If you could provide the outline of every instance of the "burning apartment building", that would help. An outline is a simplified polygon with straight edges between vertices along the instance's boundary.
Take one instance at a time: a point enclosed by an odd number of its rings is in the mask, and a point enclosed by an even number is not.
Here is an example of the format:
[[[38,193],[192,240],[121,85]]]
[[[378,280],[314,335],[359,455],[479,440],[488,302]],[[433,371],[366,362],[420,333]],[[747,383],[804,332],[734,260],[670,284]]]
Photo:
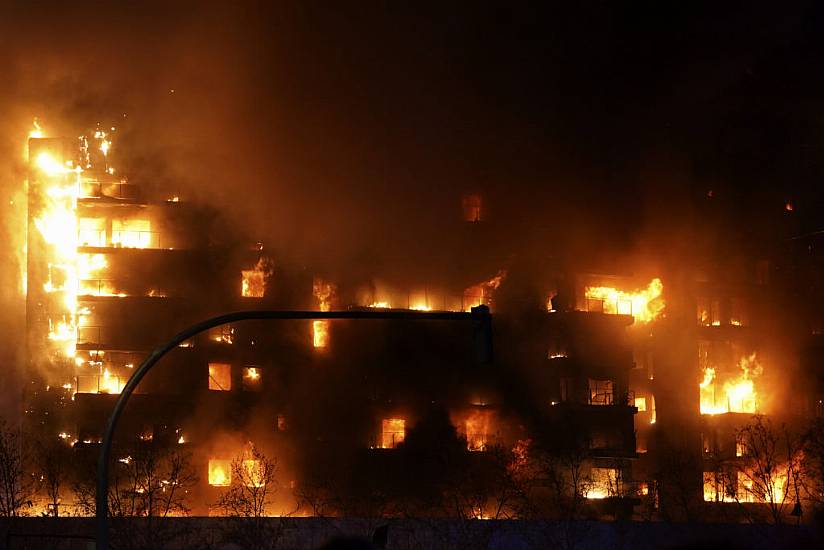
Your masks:
[[[553,492],[571,493],[576,517],[638,517],[645,513],[671,518],[697,507],[737,502],[766,503],[743,468],[748,451],[742,430],[755,415],[778,411],[776,383],[792,352],[786,326],[769,309],[773,269],[770,259],[754,256],[710,264],[674,262],[663,257],[596,267],[581,258],[549,258],[534,272],[494,257],[451,284],[413,286],[380,279],[338,283],[320,266],[285,267],[262,246],[224,237],[207,210],[174,196],[150,196],[116,170],[110,131],[99,130],[77,139],[34,137],[29,140],[27,331],[31,381],[26,391],[26,424],[34,437],[57,440],[78,455],[92,456],[100,443],[104,422],[126,381],[154,347],[192,323],[223,312],[256,309],[340,310],[399,309],[425,313],[490,307],[494,318],[494,360],[484,365],[473,352],[473,327],[468,323],[381,321],[244,322],[215,328],[180,345],[137,389],[118,432],[120,449],[137,444],[185,450],[197,479],[187,491],[191,513],[205,515],[238,475],[234,462],[239,455],[257,471],[248,449],[260,449],[280,460],[279,497],[272,514],[400,515],[405,513],[468,514],[476,518],[554,515]],[[423,475],[441,475],[424,465],[446,451],[465,469],[480,468],[521,487],[504,501],[488,487],[461,501],[461,511],[426,507],[429,496],[403,484],[410,469]],[[455,218],[471,238],[483,237],[487,218],[480,193],[465,195]],[[777,491],[786,502],[792,480],[785,477]],[[406,491],[420,498],[413,507],[402,508]],[[457,490],[441,478],[432,490]],[[125,454],[117,460],[128,466],[133,457]]]

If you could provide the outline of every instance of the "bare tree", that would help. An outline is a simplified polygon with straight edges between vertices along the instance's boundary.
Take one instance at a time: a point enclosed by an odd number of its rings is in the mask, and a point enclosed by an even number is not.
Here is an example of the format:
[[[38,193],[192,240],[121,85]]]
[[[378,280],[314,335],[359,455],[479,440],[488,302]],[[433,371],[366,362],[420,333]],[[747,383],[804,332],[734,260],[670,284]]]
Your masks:
[[[66,442],[56,437],[36,442],[34,446],[35,461],[39,474],[39,491],[46,496],[47,504],[46,515],[57,517],[61,514],[61,507],[66,508],[62,501],[66,495],[71,475],[72,455],[72,449]]]
[[[775,427],[770,420],[758,414],[751,422],[736,432],[737,439],[743,447],[742,458],[736,462],[737,488],[735,495],[737,502],[766,503],[769,513],[767,519],[778,526],[783,523],[786,515],[795,502],[800,487],[801,479],[802,439],[788,428],[785,424]],[[744,508],[747,518],[755,519],[752,513]]]
[[[5,420],[0,419],[0,515],[7,517],[14,517],[22,515],[25,508],[32,506],[33,488],[32,478],[26,475],[25,469],[26,459],[26,454],[22,444],[20,431],[9,427]]]
[[[803,489],[806,500],[818,509],[824,508],[824,419],[817,418],[810,425],[805,438],[804,451],[804,456],[802,464],[803,476]]]
[[[283,533],[284,525],[283,519],[274,523],[267,517],[271,511],[274,496],[279,489],[277,476],[278,472],[277,459],[268,456],[251,443],[245,452],[231,461],[231,485],[220,497],[216,504],[217,508],[230,518],[229,528],[226,534],[229,541],[238,544],[243,548],[265,550],[271,550],[276,548]]]

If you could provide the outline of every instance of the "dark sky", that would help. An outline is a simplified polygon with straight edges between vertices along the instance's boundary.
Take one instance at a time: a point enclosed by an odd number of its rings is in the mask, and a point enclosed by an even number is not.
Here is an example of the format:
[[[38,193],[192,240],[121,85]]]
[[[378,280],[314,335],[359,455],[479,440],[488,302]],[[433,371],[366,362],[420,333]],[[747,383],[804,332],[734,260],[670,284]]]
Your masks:
[[[507,4],[331,3],[190,3],[4,2],[0,10],[0,65],[4,73],[0,110],[4,115],[2,157],[16,159],[21,133],[36,114],[50,131],[71,134],[99,122],[118,126],[122,165],[133,180],[152,188],[167,188],[223,207],[232,221],[297,260],[345,262],[364,257],[431,258],[436,269],[457,245],[450,226],[460,214],[460,195],[469,190],[482,191],[500,235],[531,250],[552,250],[566,239],[590,245],[607,241],[631,248],[676,233],[695,216],[695,203],[709,190],[755,219],[783,204],[784,196],[799,199],[810,230],[817,219],[822,139],[822,12],[813,2],[784,6],[748,2],[702,3],[619,2]],[[17,183],[8,161],[2,177],[6,195]]]

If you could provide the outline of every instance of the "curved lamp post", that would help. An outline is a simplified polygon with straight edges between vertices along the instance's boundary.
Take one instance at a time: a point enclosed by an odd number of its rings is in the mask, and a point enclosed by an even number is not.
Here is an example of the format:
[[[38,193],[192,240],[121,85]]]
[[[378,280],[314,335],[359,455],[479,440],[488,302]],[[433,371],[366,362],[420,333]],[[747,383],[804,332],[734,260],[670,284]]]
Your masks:
[[[154,349],[150,355],[143,361],[125,385],[117,399],[106,426],[98,459],[96,501],[97,550],[109,550],[108,531],[108,495],[109,463],[113,435],[118,421],[130,396],[147,373],[163,356],[183,342],[206,330],[229,323],[247,320],[319,320],[334,319],[423,320],[476,321],[474,340],[476,354],[482,362],[489,362],[491,358],[491,316],[487,306],[473,307],[471,313],[455,312],[419,312],[402,310],[350,311],[318,312],[314,311],[273,311],[267,310],[235,312],[208,319],[193,325],[179,333],[170,340]]]

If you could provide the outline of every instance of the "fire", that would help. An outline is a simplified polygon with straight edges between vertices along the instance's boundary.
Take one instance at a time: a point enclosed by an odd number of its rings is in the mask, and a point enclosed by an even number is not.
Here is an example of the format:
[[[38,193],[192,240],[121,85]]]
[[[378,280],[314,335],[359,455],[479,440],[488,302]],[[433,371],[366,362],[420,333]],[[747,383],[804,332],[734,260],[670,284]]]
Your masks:
[[[120,377],[112,376],[107,367],[104,371],[99,380],[99,393],[118,394],[122,391],[122,386],[120,382]]]
[[[722,414],[730,412],[741,413],[757,413],[759,404],[754,379],[760,376],[763,370],[754,352],[750,355],[739,359],[738,366],[741,372],[736,376],[731,377],[724,381],[719,392],[716,369],[709,367],[704,370],[704,376],[702,381],[699,385],[700,393],[700,414]]]
[[[616,496],[620,477],[618,469],[612,468],[606,468],[594,467],[591,471],[590,483],[585,488],[584,497],[588,499],[604,499],[612,496]]]
[[[507,275],[507,271],[502,269],[491,279],[469,287],[464,291],[463,302],[463,307],[464,311],[471,311],[471,308],[481,305],[490,305],[494,291],[498,289]]]
[[[399,444],[403,442],[405,438],[405,420],[398,418],[390,418],[382,420],[381,448],[387,449],[394,448]]]
[[[262,377],[259,368],[250,366],[251,367],[244,367],[242,373],[243,378],[242,380],[244,390],[259,391],[262,387]]]
[[[334,285],[316,277],[313,282],[313,294],[318,303],[319,311],[326,312],[331,310],[331,303],[334,298],[336,289]],[[312,322],[313,336],[313,344],[314,348],[327,348],[329,341],[329,320],[316,320]]]
[[[484,411],[478,410],[470,414],[465,421],[465,429],[467,444],[468,451],[482,451],[486,450],[490,431],[491,415],[490,411]]]
[[[209,459],[208,466],[208,477],[209,485],[214,486],[229,486],[231,483],[231,461],[226,459]]]
[[[377,301],[368,305],[367,307],[371,308],[384,309],[389,309],[391,308],[391,304],[387,301]]]
[[[246,485],[249,487],[263,487],[265,484],[265,477],[262,466],[259,460],[251,459],[245,459],[242,461],[242,465],[244,472],[244,476],[246,480]]]
[[[661,278],[654,278],[645,289],[638,289],[631,291],[625,291],[611,287],[601,286],[588,286],[585,290],[585,296],[587,300],[600,301],[603,305],[603,312],[609,314],[632,315],[638,323],[646,323],[654,320],[660,316],[664,309],[665,304],[662,298],[663,286]]]
[[[59,344],[62,353],[67,357],[74,357],[77,339],[77,325],[76,316],[78,280],[77,227],[77,202],[80,185],[80,168],[70,169],[71,162],[62,163],[49,153],[41,152],[32,164],[38,173],[43,190],[40,210],[33,215],[35,226],[47,246],[48,279],[44,286],[45,292],[59,297],[63,307],[54,306],[57,311],[50,311],[48,339]]]
[[[248,297],[260,298],[264,297],[266,280],[270,273],[267,263],[264,258],[260,258],[252,270],[242,270],[242,279],[241,296]]]

